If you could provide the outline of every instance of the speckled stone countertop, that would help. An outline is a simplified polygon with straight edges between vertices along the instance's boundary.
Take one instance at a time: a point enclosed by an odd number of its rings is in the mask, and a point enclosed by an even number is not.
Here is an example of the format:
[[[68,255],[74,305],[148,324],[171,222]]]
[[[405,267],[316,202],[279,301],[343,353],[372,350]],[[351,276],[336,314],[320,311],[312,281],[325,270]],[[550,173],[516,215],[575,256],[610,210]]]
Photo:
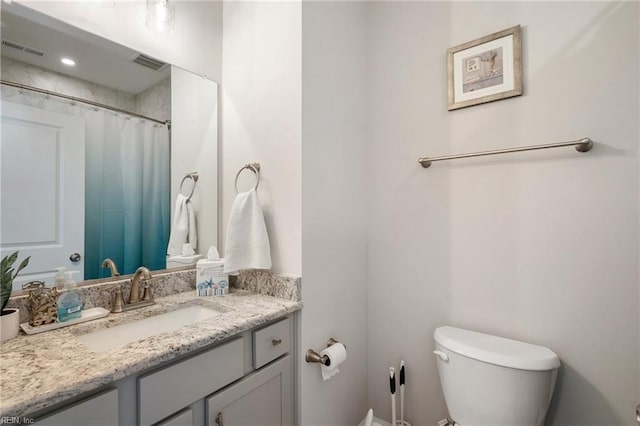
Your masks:
[[[112,314],[105,318],[35,335],[21,335],[0,345],[0,416],[21,416],[28,415],[70,398],[101,387],[130,375],[140,372],[284,316],[301,309],[301,301],[280,298],[239,289],[223,297],[196,297],[194,290],[156,298],[156,305],[119,314]],[[208,306],[223,313],[210,319],[182,327],[175,331],[162,333],[106,352],[92,352],[81,343],[77,337],[95,330],[111,327],[143,318],[193,305]]]

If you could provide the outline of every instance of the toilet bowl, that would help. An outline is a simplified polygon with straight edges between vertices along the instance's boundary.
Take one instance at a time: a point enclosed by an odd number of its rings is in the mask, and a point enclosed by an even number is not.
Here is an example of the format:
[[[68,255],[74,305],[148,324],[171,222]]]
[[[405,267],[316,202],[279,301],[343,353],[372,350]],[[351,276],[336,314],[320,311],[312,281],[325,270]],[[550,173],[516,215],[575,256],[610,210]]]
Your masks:
[[[435,354],[442,388],[450,418],[457,426],[542,426],[553,393],[560,361],[557,355],[548,348],[513,340],[444,325],[436,329],[434,335],[436,346]]]

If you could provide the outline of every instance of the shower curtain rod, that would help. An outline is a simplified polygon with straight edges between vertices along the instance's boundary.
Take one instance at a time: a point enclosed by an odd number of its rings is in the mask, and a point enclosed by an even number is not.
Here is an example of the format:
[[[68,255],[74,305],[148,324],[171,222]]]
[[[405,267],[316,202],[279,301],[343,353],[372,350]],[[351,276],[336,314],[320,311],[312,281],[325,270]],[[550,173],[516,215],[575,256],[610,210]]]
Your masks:
[[[47,95],[59,97],[73,101],[80,102],[94,106],[122,113],[136,117],[145,119],[157,123],[170,126],[170,120],[164,121],[133,112],[125,110],[89,100],[76,97],[31,86],[6,80],[0,80],[1,84],[45,94]]]

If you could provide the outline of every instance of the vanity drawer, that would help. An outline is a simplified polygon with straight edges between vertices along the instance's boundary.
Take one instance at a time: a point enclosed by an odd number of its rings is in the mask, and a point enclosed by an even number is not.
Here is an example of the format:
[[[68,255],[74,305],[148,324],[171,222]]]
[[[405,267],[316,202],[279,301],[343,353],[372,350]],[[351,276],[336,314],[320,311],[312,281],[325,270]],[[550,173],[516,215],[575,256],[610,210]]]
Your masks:
[[[167,367],[159,371],[142,376],[138,380],[139,404],[139,425],[149,425],[166,417],[238,379],[244,375],[244,345],[243,338],[238,338],[203,353]]]
[[[291,333],[290,328],[290,317],[253,332],[254,367],[257,369],[277,358],[289,352],[291,343],[290,340]]]

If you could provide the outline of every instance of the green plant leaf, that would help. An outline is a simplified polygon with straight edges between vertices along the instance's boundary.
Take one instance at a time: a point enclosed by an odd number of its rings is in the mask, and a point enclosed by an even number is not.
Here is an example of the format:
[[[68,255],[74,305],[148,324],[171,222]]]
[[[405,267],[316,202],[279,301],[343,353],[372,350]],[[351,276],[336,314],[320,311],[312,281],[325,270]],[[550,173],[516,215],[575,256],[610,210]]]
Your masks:
[[[1,315],[11,295],[12,291],[13,282],[21,270],[28,266],[30,256],[23,260],[18,267],[17,272],[13,267],[13,265],[17,259],[19,252],[17,251],[12,254],[4,257],[0,263],[0,315]]]
[[[2,277],[2,283],[6,282],[6,277],[9,276],[8,280],[12,280],[11,275],[13,271],[12,267],[14,262],[17,260],[18,254],[18,250],[9,256],[5,256],[2,260],[0,266]]]
[[[21,270],[28,266],[30,258],[30,256],[29,256],[23,260],[15,273],[14,278],[16,277]]]

